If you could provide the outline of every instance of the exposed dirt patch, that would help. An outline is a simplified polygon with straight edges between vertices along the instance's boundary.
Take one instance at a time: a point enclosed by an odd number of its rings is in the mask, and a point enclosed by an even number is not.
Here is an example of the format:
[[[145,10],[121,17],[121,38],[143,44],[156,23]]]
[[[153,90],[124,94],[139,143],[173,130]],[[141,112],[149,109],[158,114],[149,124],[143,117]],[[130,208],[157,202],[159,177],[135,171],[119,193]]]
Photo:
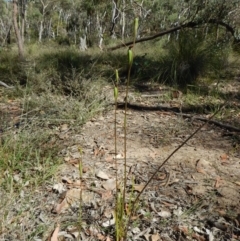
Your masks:
[[[238,148],[234,148],[232,139],[224,135],[226,131],[211,125],[206,125],[200,132],[173,156],[154,179],[141,198],[137,214],[139,218],[135,221],[134,228],[129,230],[129,237],[138,240],[150,240],[156,233],[164,240],[185,240],[186,237],[204,240],[210,240],[209,235],[213,235],[218,240],[239,239],[239,229],[238,222],[240,214],[240,168],[240,153]],[[128,110],[127,119],[127,133],[128,199],[132,195],[136,195],[143,185],[168,155],[203,123],[194,120],[190,121],[172,113]],[[71,139],[75,146],[69,146],[63,151],[66,161],[70,162],[77,157],[79,146],[84,151],[83,160],[83,166],[86,170],[84,177],[88,186],[94,186],[102,196],[95,196],[94,201],[100,201],[95,207],[92,202],[86,205],[92,210],[85,213],[86,222],[90,227],[97,226],[97,232],[91,234],[96,236],[100,233],[111,236],[113,229],[109,223],[107,231],[103,231],[101,227],[114,217],[105,214],[106,210],[114,210],[114,197],[104,199],[104,185],[109,181],[95,177],[99,170],[106,174],[108,179],[115,179],[116,174],[114,140],[114,111],[110,110],[105,114],[86,123],[83,128],[80,135],[72,135]],[[122,110],[117,110],[117,135],[118,177],[123,177],[124,138],[123,133],[124,115]],[[65,177],[78,176],[76,167],[74,176],[72,169],[63,168],[60,175]],[[88,220],[95,220],[95,224]]]
[[[158,173],[141,197],[135,216],[128,233],[129,240],[214,240],[240,240],[240,150],[227,131],[212,125],[206,124],[201,131],[176,153]],[[35,240],[44,240],[51,236],[51,232],[56,224],[60,222],[59,240],[76,240],[79,234],[77,226],[79,219],[79,198],[81,194],[83,202],[81,206],[82,212],[82,228],[80,232],[81,240],[112,240],[114,235],[114,200],[116,171],[120,180],[124,174],[124,137],[123,133],[124,115],[123,110],[117,110],[117,156],[118,172],[116,168],[114,140],[114,111],[112,107],[102,115],[87,122],[80,131],[75,130],[68,124],[61,124],[54,133],[62,144],[63,148],[59,155],[65,160],[56,177],[47,185],[36,191],[36,200],[32,197],[28,201],[32,205],[16,226],[23,225],[26,233],[28,229],[33,230],[42,223],[49,226],[49,232],[36,235]],[[153,173],[169,154],[203,123],[193,119],[186,119],[173,113],[164,111],[138,111],[129,109],[127,113],[127,201],[136,196]],[[6,234],[3,229],[2,240],[23,240],[21,234]],[[160,99],[138,99],[139,95],[133,97],[135,102],[151,105]],[[83,180],[79,179],[79,164],[82,160],[83,167]],[[4,120],[10,120],[16,116],[13,110]],[[170,102],[169,106],[182,104],[179,99]],[[12,220],[19,208],[14,208],[10,211]],[[5,113],[4,106],[1,111]],[[82,193],[78,190],[82,187]],[[19,106],[16,110],[21,111]]]

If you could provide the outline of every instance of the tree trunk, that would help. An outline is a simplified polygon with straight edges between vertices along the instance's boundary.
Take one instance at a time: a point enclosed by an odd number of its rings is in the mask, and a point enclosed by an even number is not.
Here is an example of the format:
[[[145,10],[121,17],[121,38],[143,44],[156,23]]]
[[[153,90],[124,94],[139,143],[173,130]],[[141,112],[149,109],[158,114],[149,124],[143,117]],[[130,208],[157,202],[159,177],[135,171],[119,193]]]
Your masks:
[[[121,16],[122,30],[121,34],[122,36],[122,41],[124,41],[125,35],[125,24],[126,26],[125,17],[125,6],[126,8],[125,0],[122,0],[122,9]]]
[[[42,41],[43,27],[43,22],[41,19],[40,24],[39,33],[39,37],[38,41],[41,42]]]
[[[84,35],[82,39],[82,37],[80,37],[80,50],[83,51],[87,50],[86,37],[86,35]]]
[[[27,8],[26,3],[27,5],[26,1],[22,0],[21,3],[21,9],[20,13],[21,19],[21,32],[20,30],[21,34],[22,42],[24,45],[25,35],[25,31],[26,15],[26,6]]]
[[[11,27],[12,29],[11,25],[7,33],[7,44],[11,44]]]
[[[24,60],[24,51],[23,44],[20,32],[18,25],[17,19],[18,9],[18,0],[13,0],[12,2],[13,6],[13,10],[12,14],[13,20],[13,24],[16,36],[18,47],[19,56],[21,60]]]
[[[112,5],[112,25],[110,31],[110,37],[111,35],[112,39],[115,39],[116,37],[115,31],[114,29],[116,24],[116,20],[117,20],[119,13],[118,15],[117,4],[118,1],[113,0],[112,3],[113,7]]]
[[[25,26],[25,18],[22,18],[21,27],[21,33],[22,41],[24,44],[24,40]]]

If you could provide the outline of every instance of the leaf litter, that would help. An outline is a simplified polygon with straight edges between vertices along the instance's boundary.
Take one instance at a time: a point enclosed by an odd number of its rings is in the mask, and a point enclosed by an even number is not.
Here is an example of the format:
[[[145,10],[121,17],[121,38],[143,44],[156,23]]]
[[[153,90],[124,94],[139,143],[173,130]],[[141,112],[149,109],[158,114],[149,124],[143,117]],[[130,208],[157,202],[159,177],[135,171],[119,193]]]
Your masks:
[[[141,198],[136,220],[137,228],[128,231],[128,237],[137,240],[182,240],[186,239],[207,240],[223,240],[229,235],[238,241],[239,231],[235,223],[236,215],[240,213],[240,194],[237,185],[240,174],[238,169],[239,161],[237,152],[231,155],[229,151],[232,147],[231,140],[222,137],[223,130],[209,125],[180,150],[158,174]],[[127,160],[128,172],[128,180],[127,185],[129,189],[128,196],[132,195],[132,190],[135,194],[141,191],[144,185],[154,171],[167,155],[196,128],[194,124],[190,124],[181,118],[174,118],[160,113],[132,111],[128,118]],[[108,229],[100,233],[104,236],[98,239],[113,235],[114,225],[114,220],[111,215],[107,217],[103,215],[104,211],[110,208],[114,210],[113,196],[115,192],[115,182],[114,178],[116,174],[113,134],[109,130],[114,124],[113,115],[111,111],[103,115],[101,119],[96,119],[86,124],[83,132],[76,142],[84,149],[83,165],[88,166],[88,171],[83,175],[89,186],[94,186],[92,191],[100,195],[95,196],[97,204],[95,211],[93,204],[91,213],[99,228],[104,227]],[[215,223],[222,218],[228,222],[234,232],[230,234],[219,230]],[[123,128],[123,112],[118,110],[117,131],[122,134]],[[116,160],[118,165],[118,177],[123,176],[123,157],[118,155]],[[123,136],[117,135],[118,153],[123,153]],[[96,142],[103,152],[96,152]],[[227,167],[221,163],[225,160],[229,162]],[[68,171],[63,169],[61,175],[67,175]],[[216,220],[213,225],[209,225],[209,220]],[[188,231],[181,231],[182,227],[188,227]],[[205,229],[201,234],[200,229]],[[91,128],[87,127],[91,122]],[[111,195],[107,199],[105,195]],[[97,126],[93,125],[96,120]],[[94,172],[96,175],[94,180]]]
[[[233,152],[232,140],[224,134],[224,130],[208,125],[175,155],[169,161],[165,167],[161,169],[141,197],[132,225],[128,232],[129,240],[205,240],[240,240],[240,188],[239,150]],[[38,205],[33,214],[48,225],[50,232],[34,239],[43,241],[52,232],[51,240],[76,240],[77,236],[84,240],[114,240],[114,208],[115,183],[116,171],[120,180],[123,175],[123,155],[124,151],[123,124],[124,119],[122,110],[118,110],[117,121],[117,143],[118,151],[116,155],[114,149],[114,112],[110,110],[98,118],[94,118],[83,126],[81,133],[74,133],[68,124],[59,125],[60,139],[65,141],[65,148],[58,154],[64,159],[63,163],[54,179],[54,183],[51,188],[47,187],[47,193],[43,190],[38,190],[38,196],[45,197],[44,200],[32,201]],[[171,152],[175,148],[200,125],[198,121],[189,122],[179,116],[163,112],[138,111],[130,110],[128,116],[127,125],[127,166],[128,170],[127,193],[127,198],[140,192],[151,175]],[[80,158],[84,170],[82,178],[79,175],[79,162]],[[24,216],[23,221],[31,220],[32,214]],[[78,228],[80,210],[81,212],[81,229]],[[33,229],[37,222],[28,227]],[[118,170],[114,167],[117,160]],[[83,151],[83,156],[79,151],[80,147]],[[13,220],[13,216],[9,221]],[[59,228],[61,224],[61,232]]]

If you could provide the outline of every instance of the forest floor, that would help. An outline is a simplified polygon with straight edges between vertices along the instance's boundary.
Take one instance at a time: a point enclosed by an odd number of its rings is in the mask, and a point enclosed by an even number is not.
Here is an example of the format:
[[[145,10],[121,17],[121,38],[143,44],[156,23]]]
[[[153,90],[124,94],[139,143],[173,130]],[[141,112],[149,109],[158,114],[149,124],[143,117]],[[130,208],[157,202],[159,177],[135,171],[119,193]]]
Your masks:
[[[57,143],[61,150],[58,154],[60,161],[57,172],[47,181],[34,190],[30,197],[27,193],[28,186],[26,183],[19,195],[9,198],[3,189],[1,195],[5,201],[0,210],[1,220],[0,240],[79,240],[114,240],[115,180],[117,174],[120,181],[124,174],[124,110],[117,109],[117,154],[114,145],[114,107],[109,99],[109,105],[103,113],[86,122],[79,131],[70,124],[62,122],[57,128],[50,127],[45,131],[51,131],[56,138],[48,143],[49,147]],[[128,230],[128,240],[167,241],[200,240],[240,240],[240,157],[239,132],[206,123],[204,127],[192,138],[162,167],[141,196],[135,213]],[[142,189],[147,181],[165,159],[204,122],[194,117],[208,118],[210,114],[194,113],[191,118],[187,118],[180,114],[170,111],[143,109],[150,106],[180,107],[184,104],[181,96],[162,102],[163,91],[160,86],[148,87],[143,91],[130,90],[131,102],[144,107],[140,110],[129,108],[127,112],[127,200],[133,199]],[[13,121],[21,114],[21,106],[17,102],[1,103],[0,111]],[[239,99],[232,99],[231,103],[233,107],[230,117],[224,120],[226,124],[239,123],[240,117],[238,105]],[[83,179],[79,175],[79,163],[83,164]],[[111,87],[105,87],[104,93],[112,93]],[[15,182],[19,182],[18,172],[13,174]],[[120,92],[120,102],[124,97],[124,92]],[[79,205],[80,194],[82,199],[81,205]],[[8,176],[5,169],[4,178]],[[81,229],[78,228],[81,221]]]

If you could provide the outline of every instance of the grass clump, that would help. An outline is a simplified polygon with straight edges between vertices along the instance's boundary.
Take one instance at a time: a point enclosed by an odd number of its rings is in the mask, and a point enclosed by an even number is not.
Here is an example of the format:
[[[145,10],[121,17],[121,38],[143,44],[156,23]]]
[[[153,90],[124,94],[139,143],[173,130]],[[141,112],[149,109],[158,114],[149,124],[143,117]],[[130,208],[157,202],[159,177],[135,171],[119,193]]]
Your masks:
[[[207,40],[200,36],[196,37],[192,31],[185,31],[181,30],[179,33],[178,39],[173,39],[168,43],[166,45],[166,53],[160,60],[160,79],[166,83],[171,85],[185,89],[188,85],[196,83],[198,77],[202,76],[207,73],[214,73],[216,77],[216,75],[223,67],[226,62],[227,56],[224,45],[220,43],[218,44],[211,39]]]
[[[89,55],[81,55],[72,49],[64,49],[60,51],[43,46],[42,50],[30,46],[27,63],[16,64],[17,53],[13,51],[0,56],[0,68],[4,82],[15,87],[13,88],[4,88],[1,97],[0,114],[5,113],[0,119],[0,192],[2,199],[0,206],[1,225],[0,229],[1,237],[11,240],[33,240],[46,234],[50,225],[47,219],[42,222],[39,218],[40,212],[47,217],[53,206],[49,205],[52,201],[48,194],[52,187],[56,173],[63,159],[59,157],[66,136],[60,137],[59,127],[64,124],[71,126],[68,131],[78,131],[85,122],[102,110],[105,104],[104,95],[101,91],[104,80],[97,74],[94,79],[88,77],[92,74],[92,70],[89,66]],[[18,112],[8,111],[9,102]],[[24,83],[20,81],[24,73]],[[71,145],[71,138],[67,144]],[[13,122],[16,118],[17,123]]]
[[[57,153],[59,151],[58,147],[50,144],[50,142],[52,135],[44,130],[25,129],[24,128],[14,132],[4,133],[1,137],[2,141],[0,148],[0,168],[1,172],[0,179],[0,194],[2,198],[0,207],[1,225],[1,232],[5,238],[25,240],[24,239],[30,240],[35,236],[34,233],[39,232],[36,230],[42,230],[41,233],[47,230],[47,224],[39,223],[35,217],[36,207],[30,206],[33,201],[38,207],[38,208],[42,206],[42,186],[45,186],[49,180],[53,177],[60,163]]]

